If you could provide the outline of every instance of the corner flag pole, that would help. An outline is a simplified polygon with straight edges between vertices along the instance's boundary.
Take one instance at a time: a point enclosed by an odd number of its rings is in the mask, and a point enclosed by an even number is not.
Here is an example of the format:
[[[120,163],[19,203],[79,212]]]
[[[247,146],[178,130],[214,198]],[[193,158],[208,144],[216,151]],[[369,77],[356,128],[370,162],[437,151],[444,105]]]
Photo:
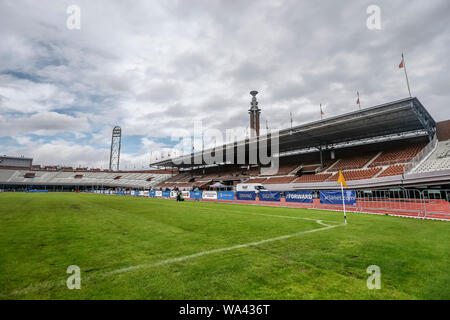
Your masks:
[[[343,206],[344,214],[344,218],[345,224],[347,224],[346,213],[345,201],[343,189],[343,185],[341,181],[341,188],[342,198]]]
[[[345,201],[343,188],[345,184],[346,188],[347,186],[344,175],[343,175],[341,170],[339,170],[339,174],[338,181],[336,182],[340,183],[341,187],[342,201],[343,205],[344,217],[345,224],[347,224],[346,213]]]

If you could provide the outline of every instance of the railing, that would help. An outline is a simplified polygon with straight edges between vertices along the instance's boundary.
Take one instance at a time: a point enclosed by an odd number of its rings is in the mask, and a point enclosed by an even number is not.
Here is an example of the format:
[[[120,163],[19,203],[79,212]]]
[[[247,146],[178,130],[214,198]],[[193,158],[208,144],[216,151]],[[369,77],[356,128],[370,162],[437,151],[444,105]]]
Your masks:
[[[419,190],[413,189],[399,189],[397,190],[366,190],[357,192],[357,207],[359,211],[366,212],[393,214],[420,217],[426,217],[426,208],[424,202],[423,195]]]
[[[431,142],[424,147],[408,164],[404,166],[403,174],[407,174],[408,173],[414,168],[424,159],[425,159],[428,155],[435,147],[437,143],[437,136],[435,133],[434,136]]]
[[[424,190],[412,189],[392,189],[360,190],[356,191],[356,205],[346,205],[347,212],[355,212],[381,214],[395,215],[419,218],[429,218],[450,220],[450,190],[444,190],[428,189]],[[335,204],[321,203],[317,193],[313,203],[288,203],[284,202],[284,198],[281,199],[280,205],[335,211],[343,211],[343,204]]]

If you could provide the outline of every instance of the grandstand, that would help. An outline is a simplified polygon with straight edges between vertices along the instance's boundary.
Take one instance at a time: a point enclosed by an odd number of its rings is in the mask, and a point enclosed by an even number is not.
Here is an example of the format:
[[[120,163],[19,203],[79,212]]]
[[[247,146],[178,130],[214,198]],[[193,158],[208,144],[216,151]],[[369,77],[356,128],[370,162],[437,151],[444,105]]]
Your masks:
[[[23,165],[18,165],[19,158],[3,157],[3,161],[0,165],[0,187],[4,189],[25,186],[47,186],[56,190],[70,188],[80,189],[105,188],[171,189],[178,188],[182,190],[208,189],[210,185],[220,182],[232,190],[238,183],[261,183],[269,190],[283,191],[294,190],[319,190],[340,188],[336,181],[340,169],[343,173],[351,189],[361,190],[371,188],[449,188],[450,174],[450,121],[436,123],[429,113],[417,98],[407,98],[279,131],[278,152],[279,168],[277,172],[267,172],[267,167],[259,163],[249,164],[250,141],[248,139],[172,159],[166,159],[149,164],[158,170],[142,171],[114,171],[96,169],[33,165],[31,159],[22,159]],[[246,152],[246,162],[242,164],[219,162],[211,166],[204,163],[205,156],[221,148],[225,159],[227,152],[233,151],[236,156],[238,145],[244,145]],[[258,136],[258,141],[271,140],[271,135]],[[194,162],[200,157],[200,164]]]
[[[351,188],[355,189],[397,187],[429,187],[448,188],[450,179],[450,121],[437,124],[417,98],[407,98],[284,130],[280,130],[279,147],[279,170],[274,174],[265,172],[263,165],[241,165],[221,163],[211,166],[192,164],[194,159],[215,151],[211,149],[178,158],[151,163],[152,166],[180,169],[180,173],[169,180],[156,186],[163,189],[177,187],[188,191],[201,185],[204,189],[216,182],[220,182],[231,187],[239,183],[262,183],[267,189],[280,191],[310,189],[318,190],[340,188],[336,182],[339,170],[342,171]],[[220,146],[225,157],[227,150],[231,149],[230,145]],[[248,139],[236,144],[246,144],[246,159],[248,159]],[[260,141],[271,137],[261,135]]]
[[[423,173],[437,171],[446,170],[450,170],[450,140],[445,141],[440,141],[436,143],[435,147],[431,153],[415,168],[412,171],[416,173]]]
[[[47,166],[43,167],[31,164],[32,159],[27,159],[27,163],[15,163],[15,166],[0,166],[0,188],[4,190],[20,190],[36,188],[54,191],[75,190],[82,190],[102,188],[120,188],[149,189],[171,177],[177,171],[158,170],[136,171],[118,171],[102,170],[95,168],[78,168],[54,166]],[[0,157],[6,164],[11,157]]]

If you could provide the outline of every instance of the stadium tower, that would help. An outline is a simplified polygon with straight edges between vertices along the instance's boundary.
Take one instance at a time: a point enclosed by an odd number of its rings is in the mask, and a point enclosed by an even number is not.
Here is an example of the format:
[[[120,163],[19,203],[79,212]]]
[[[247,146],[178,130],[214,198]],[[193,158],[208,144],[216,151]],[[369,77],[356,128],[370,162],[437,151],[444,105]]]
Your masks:
[[[110,155],[110,159],[109,170],[114,170],[119,171],[120,154],[121,144],[121,129],[119,126],[115,126],[113,129],[112,133],[112,137]]]
[[[250,119],[250,127],[251,137],[259,137],[260,131],[260,115],[261,111],[258,107],[258,103],[256,99],[256,95],[258,94],[258,91],[251,91],[250,94],[252,95],[251,108],[249,109]]]

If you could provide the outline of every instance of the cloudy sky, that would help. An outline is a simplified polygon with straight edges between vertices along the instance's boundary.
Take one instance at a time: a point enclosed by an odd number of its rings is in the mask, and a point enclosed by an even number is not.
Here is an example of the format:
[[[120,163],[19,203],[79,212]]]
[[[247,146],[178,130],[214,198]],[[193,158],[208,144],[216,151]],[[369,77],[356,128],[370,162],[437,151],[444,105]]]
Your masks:
[[[176,147],[177,142],[170,137],[182,128],[192,132],[194,118],[202,120],[204,127],[217,129],[244,128],[248,126],[249,91],[256,89],[262,113],[262,126],[268,121],[270,128],[283,128],[289,126],[289,113],[294,113],[294,124],[320,119],[319,104],[323,105],[327,117],[356,110],[356,90],[360,91],[362,108],[406,97],[408,93],[403,71],[397,67],[404,51],[413,95],[418,97],[437,121],[449,119],[450,50],[450,0],[344,1],[316,1],[284,0],[262,1],[213,0],[115,1],[15,0],[0,2],[0,154],[32,156],[35,164],[84,165],[107,168],[112,127],[120,124],[123,132],[121,169],[139,169],[148,165],[151,156]],[[366,24],[368,18],[367,7],[374,4],[380,7],[381,29],[370,30]],[[80,29],[67,29],[67,7],[77,5],[80,9]]]

